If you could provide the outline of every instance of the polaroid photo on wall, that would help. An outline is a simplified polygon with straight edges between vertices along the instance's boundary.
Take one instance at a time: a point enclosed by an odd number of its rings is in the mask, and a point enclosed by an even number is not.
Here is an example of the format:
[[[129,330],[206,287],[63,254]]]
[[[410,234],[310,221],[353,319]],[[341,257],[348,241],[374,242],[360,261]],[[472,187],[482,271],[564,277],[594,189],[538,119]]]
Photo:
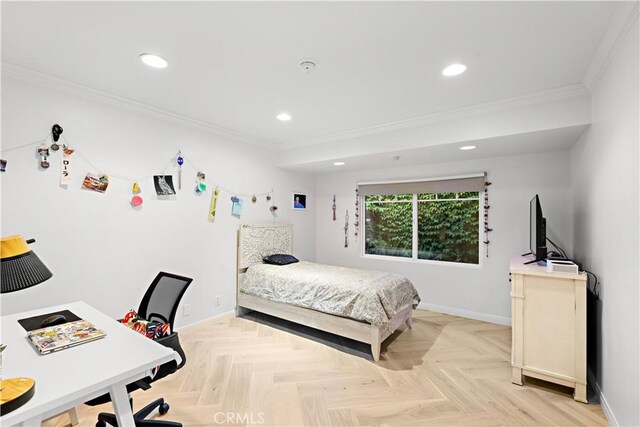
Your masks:
[[[173,184],[173,180],[172,175],[154,175],[153,179],[154,181],[154,185],[156,192],[157,196],[168,196],[176,194],[175,188]]]
[[[294,193],[292,197],[292,208],[295,210],[306,210],[307,206],[307,198],[306,194],[300,193]]]

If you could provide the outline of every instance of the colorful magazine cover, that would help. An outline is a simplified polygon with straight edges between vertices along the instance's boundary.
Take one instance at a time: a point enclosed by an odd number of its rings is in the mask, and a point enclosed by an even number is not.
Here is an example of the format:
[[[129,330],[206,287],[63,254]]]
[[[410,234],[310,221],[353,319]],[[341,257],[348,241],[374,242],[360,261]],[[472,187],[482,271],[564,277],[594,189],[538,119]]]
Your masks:
[[[41,354],[45,354],[102,338],[107,335],[101,330],[96,328],[91,322],[84,320],[78,320],[58,325],[34,330],[29,332],[28,336],[35,347]]]

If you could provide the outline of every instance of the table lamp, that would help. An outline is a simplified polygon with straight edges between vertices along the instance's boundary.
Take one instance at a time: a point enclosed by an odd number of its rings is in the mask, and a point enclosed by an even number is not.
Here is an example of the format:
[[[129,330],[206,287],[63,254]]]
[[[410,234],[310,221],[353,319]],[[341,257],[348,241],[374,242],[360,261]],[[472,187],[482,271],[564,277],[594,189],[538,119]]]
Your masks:
[[[1,289],[1,293],[8,293],[18,291],[41,283],[52,277],[52,273],[43,263],[35,253],[29,248],[28,244],[36,242],[34,239],[26,240],[21,236],[17,235],[15,236],[3,237],[0,241]]]
[[[29,247],[28,244],[35,243],[34,239],[26,240],[21,236],[17,235],[0,238],[0,260],[1,294],[18,291],[41,283],[52,277],[52,273]],[[2,380],[0,386],[0,414],[3,415],[17,409],[31,399],[35,391],[35,381],[30,378],[19,377]]]

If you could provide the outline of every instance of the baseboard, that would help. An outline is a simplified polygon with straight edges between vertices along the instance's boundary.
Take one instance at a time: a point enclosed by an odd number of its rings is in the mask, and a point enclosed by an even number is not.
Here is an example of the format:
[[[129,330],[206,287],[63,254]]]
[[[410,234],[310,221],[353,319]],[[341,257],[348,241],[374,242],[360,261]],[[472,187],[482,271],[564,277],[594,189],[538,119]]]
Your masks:
[[[231,317],[235,317],[235,310],[231,310],[226,312],[210,317],[182,326],[178,328],[176,328],[176,331],[180,332],[193,326],[198,325],[204,322],[206,322],[227,319],[225,318]]]
[[[595,375],[592,370],[588,367],[587,374],[588,384],[592,386],[594,390],[599,396],[600,404],[607,419],[609,426],[617,427],[619,424],[608,403],[606,398],[603,394]]]
[[[418,304],[418,308],[441,313],[453,315],[466,318],[504,325],[511,326],[511,318],[487,314],[478,312],[470,311],[452,307],[443,306],[422,302]]]

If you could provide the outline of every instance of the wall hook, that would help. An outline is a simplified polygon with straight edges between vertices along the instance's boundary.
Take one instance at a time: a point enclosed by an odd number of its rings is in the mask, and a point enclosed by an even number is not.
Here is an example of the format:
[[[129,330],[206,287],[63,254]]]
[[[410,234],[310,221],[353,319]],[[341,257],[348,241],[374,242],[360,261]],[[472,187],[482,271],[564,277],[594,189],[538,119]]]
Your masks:
[[[63,128],[57,124],[54,124],[52,127],[52,131],[53,141],[56,142],[58,141],[60,136],[63,132]]]

